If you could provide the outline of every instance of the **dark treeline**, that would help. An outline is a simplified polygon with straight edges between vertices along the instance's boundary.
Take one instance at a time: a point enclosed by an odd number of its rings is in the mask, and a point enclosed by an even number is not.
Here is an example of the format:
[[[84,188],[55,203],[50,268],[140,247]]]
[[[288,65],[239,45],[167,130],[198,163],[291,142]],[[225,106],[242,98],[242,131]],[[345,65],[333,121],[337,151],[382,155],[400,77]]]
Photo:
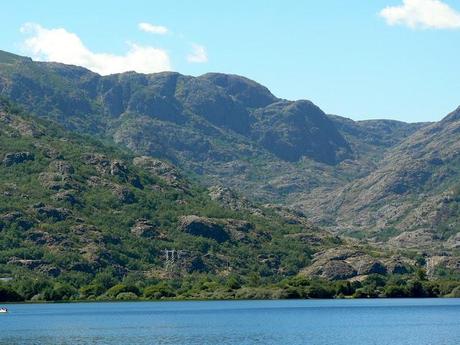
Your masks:
[[[337,298],[416,298],[439,297],[460,297],[460,280],[428,280],[422,269],[413,275],[394,276],[373,275],[367,276],[363,281],[328,281],[298,276],[284,279],[276,283],[267,283],[258,275],[251,275],[243,280],[232,275],[225,278],[203,274],[191,275],[185,278],[160,280],[141,277],[137,274],[130,274],[121,279],[115,278],[110,269],[95,275],[94,279],[80,287],[79,277],[65,281],[59,280],[51,280],[37,277],[14,280],[2,283],[0,287],[0,302],[42,301],[119,300],[210,299],[322,299]]]

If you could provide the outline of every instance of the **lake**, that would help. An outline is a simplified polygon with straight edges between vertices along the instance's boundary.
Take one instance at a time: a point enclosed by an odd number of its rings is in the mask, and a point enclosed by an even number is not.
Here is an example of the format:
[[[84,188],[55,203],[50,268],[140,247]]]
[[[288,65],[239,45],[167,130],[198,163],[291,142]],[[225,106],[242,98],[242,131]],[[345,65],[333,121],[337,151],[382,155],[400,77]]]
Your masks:
[[[378,300],[314,300],[262,301],[169,302],[107,303],[37,304],[7,305],[11,312],[0,316],[0,344],[10,345],[61,344],[78,345],[101,344],[107,345],[156,344],[166,345],[249,344],[370,345],[460,345],[460,299],[382,299]]]

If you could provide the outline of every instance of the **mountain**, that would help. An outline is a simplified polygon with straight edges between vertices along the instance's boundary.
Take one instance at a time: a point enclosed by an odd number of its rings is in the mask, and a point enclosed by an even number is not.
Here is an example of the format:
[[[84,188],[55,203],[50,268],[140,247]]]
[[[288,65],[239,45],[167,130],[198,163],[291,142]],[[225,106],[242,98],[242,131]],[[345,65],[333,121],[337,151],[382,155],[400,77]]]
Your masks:
[[[394,275],[406,275],[408,284],[402,287],[405,296],[413,296],[414,275],[420,265],[408,252],[378,249],[354,240],[347,240],[311,223],[303,213],[285,207],[273,205],[257,206],[227,188],[214,186],[207,191],[188,180],[171,164],[155,158],[135,155],[131,152],[86,136],[72,134],[48,121],[24,115],[8,101],[1,99],[0,104],[0,276],[0,301],[33,300],[172,298],[307,298],[330,297],[346,294],[358,297],[369,296],[375,273],[382,276],[379,287],[382,295],[389,295],[395,284]],[[419,291],[430,297],[449,293],[453,288],[451,281],[434,283],[422,279]],[[327,280],[353,279],[356,283],[331,283]],[[377,294],[375,287],[371,296]]]
[[[328,116],[310,101],[289,101],[276,98],[268,89],[257,83],[240,76],[211,73],[196,78],[168,72],[148,75],[131,72],[102,77],[81,67],[52,63],[35,62],[28,58],[2,53],[0,57],[0,94],[20,104],[33,114],[56,121],[68,129],[86,133],[107,136],[139,153],[164,158],[184,169],[200,176],[210,185],[219,183],[233,188],[254,200],[290,202],[289,198],[297,198],[296,193],[305,194],[318,187],[335,188],[355,177],[368,174],[385,150],[397,144],[421,126],[388,121],[356,122],[335,116]]]
[[[459,273],[458,241],[459,197],[458,174],[459,110],[437,123],[407,123],[387,120],[355,121],[336,115],[328,115],[308,100],[289,101],[277,98],[266,87],[241,76],[211,73],[196,77],[169,72],[146,75],[133,72],[102,76],[80,67],[39,61],[0,51],[0,95],[13,102],[3,101],[2,145],[4,186],[2,215],[2,269],[7,275],[33,268],[48,276],[47,270],[58,272],[55,281],[68,284],[75,276],[82,276],[80,283],[72,283],[74,288],[96,284],[99,275],[113,268],[120,284],[133,274],[165,280],[171,272],[166,269],[163,249],[181,250],[187,253],[179,272],[179,281],[208,273],[217,286],[230,277],[242,277],[237,285],[256,286],[254,279],[265,284],[277,284],[284,279],[303,277],[363,282],[373,274],[383,275],[392,283],[392,274],[413,274],[422,266],[430,277],[457,277]],[[297,282],[289,280],[288,286],[274,286],[286,293]],[[18,104],[28,116],[19,114],[11,104]]]
[[[460,165],[460,109],[458,109],[439,122],[423,127],[387,152],[377,168],[369,175],[351,182],[329,197],[323,204],[318,206],[317,211],[329,203],[325,212],[329,218],[331,212],[336,214],[336,225],[367,232],[378,237],[381,232],[391,228],[393,245],[400,247],[410,247],[445,250],[451,248],[458,248],[459,216],[458,212]]]
[[[0,274],[15,277],[21,285],[25,298],[44,298],[43,293],[52,293],[53,288],[48,281],[41,281],[48,290],[36,286],[32,292],[25,286],[35,279],[54,279],[61,284],[70,284],[70,289],[92,286],[97,292],[85,291],[87,295],[102,293],[110,284],[100,283],[100,277],[109,275],[114,283],[128,277],[154,282],[163,279],[197,274],[214,275],[224,278],[236,274],[242,281],[251,274],[260,274],[267,279],[278,279],[295,274],[308,263],[314,251],[330,247],[338,240],[326,231],[313,226],[299,214],[295,215],[288,210],[257,207],[222,188],[215,188],[210,191],[200,188],[185,178],[170,164],[150,157],[136,156],[88,137],[71,134],[49,122],[22,115],[9,103],[3,100],[0,103],[0,192]],[[170,260],[166,260],[165,250],[169,250]]]

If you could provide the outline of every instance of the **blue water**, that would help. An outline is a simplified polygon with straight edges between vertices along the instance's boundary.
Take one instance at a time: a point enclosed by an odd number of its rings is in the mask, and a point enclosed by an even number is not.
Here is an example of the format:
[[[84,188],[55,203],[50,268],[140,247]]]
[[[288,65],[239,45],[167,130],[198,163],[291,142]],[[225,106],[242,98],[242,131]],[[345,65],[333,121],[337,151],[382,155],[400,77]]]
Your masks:
[[[422,300],[339,300],[317,301],[264,301],[112,303],[55,304],[9,305],[10,314],[0,316],[0,345],[66,344],[73,345],[102,344],[106,345],[157,344],[167,345],[244,344],[255,344],[368,345],[460,345],[460,299],[426,299]]]

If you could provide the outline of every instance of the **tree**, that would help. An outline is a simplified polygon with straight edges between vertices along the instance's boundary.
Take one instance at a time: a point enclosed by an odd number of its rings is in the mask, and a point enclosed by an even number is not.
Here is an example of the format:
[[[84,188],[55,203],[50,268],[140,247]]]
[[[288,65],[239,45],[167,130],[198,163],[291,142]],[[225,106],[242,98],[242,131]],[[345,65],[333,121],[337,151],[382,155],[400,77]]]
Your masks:
[[[16,292],[16,291],[9,287],[0,286],[0,302],[15,302],[22,301],[25,299],[20,295]]]

